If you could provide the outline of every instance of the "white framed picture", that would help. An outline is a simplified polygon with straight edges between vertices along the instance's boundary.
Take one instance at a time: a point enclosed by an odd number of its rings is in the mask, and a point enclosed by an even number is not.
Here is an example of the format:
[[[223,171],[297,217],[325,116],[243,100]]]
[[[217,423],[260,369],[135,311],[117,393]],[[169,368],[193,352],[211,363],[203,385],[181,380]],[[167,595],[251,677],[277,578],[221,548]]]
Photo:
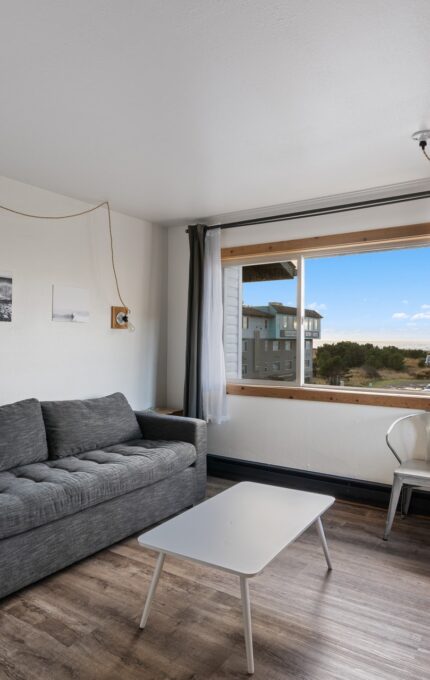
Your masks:
[[[12,322],[12,300],[13,278],[11,273],[0,270],[0,322]]]
[[[56,322],[85,323],[89,321],[89,295],[87,289],[71,286],[53,285],[52,314],[52,320]]]

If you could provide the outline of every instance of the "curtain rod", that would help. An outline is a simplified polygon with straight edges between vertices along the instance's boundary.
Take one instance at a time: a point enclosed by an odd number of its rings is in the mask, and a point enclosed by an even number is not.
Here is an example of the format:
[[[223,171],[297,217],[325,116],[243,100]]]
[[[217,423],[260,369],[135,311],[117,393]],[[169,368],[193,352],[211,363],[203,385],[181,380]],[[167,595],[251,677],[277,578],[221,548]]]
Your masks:
[[[234,228],[297,219],[345,212],[374,207],[411,201],[428,198],[430,198],[430,190],[419,192],[404,194],[342,204],[281,214],[242,220],[233,222],[222,223],[206,227],[209,230],[218,228],[223,229]],[[189,233],[187,228],[186,233]]]

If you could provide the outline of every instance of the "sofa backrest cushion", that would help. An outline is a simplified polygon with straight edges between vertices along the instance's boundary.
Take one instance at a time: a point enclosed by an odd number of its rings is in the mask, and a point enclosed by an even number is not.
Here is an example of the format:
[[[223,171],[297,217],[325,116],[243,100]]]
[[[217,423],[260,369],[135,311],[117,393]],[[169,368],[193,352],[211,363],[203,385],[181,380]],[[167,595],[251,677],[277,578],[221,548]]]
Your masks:
[[[80,400],[42,402],[42,410],[46,428],[50,458],[56,459],[128,441],[143,436],[135,415],[125,396],[119,392],[105,397]]]
[[[0,407],[0,471],[8,470],[23,465],[42,461],[48,459],[48,453],[45,429],[40,402],[36,399],[28,399]]]

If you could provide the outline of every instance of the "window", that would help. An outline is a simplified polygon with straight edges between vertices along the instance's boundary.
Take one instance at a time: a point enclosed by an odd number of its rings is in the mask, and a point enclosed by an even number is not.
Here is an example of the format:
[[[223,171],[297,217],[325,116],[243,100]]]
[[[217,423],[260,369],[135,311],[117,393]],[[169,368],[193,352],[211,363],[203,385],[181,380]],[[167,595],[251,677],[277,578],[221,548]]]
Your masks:
[[[245,376],[247,375],[248,369],[247,364],[242,364],[242,375]]]
[[[291,382],[295,380],[295,364],[286,376],[281,371],[284,350],[291,351],[297,334],[294,328],[297,312],[296,306],[297,290],[297,264],[294,259],[280,263],[258,264],[250,266],[242,266],[224,269],[224,287],[225,299],[229,301],[228,318],[224,326],[224,334],[227,378],[241,378],[245,375],[240,372],[241,362],[234,359],[234,346],[238,343],[237,334],[238,323],[233,316],[233,309],[236,304],[236,314],[241,314],[242,318],[247,320],[246,330],[243,320],[242,336],[247,342],[247,378],[258,380],[272,378],[272,373],[276,373],[279,380]]]
[[[291,370],[292,368],[292,360],[286,360],[284,363],[286,371],[287,370]]]
[[[246,340],[245,339],[242,343],[243,348],[243,352],[247,352],[248,350],[248,341]]]
[[[427,373],[424,364],[430,331],[430,254],[430,247],[407,248],[311,258],[306,261],[306,301],[317,300],[313,305],[324,317],[321,327],[321,339],[316,344],[314,367],[310,382],[317,385],[329,385],[371,389],[402,389],[414,392],[425,389],[428,384]],[[318,319],[313,318],[313,330],[318,330]]]
[[[310,258],[306,262],[306,300],[325,317],[321,325],[321,335],[316,344],[314,367],[311,379],[312,384],[389,390],[402,389],[415,392],[426,389],[430,376],[424,366],[430,334],[430,246]],[[314,331],[318,320],[314,318]]]
[[[270,328],[269,340],[260,339],[260,332],[255,332],[251,341],[255,367],[263,351],[272,373],[278,373],[276,381],[289,382],[306,390],[325,387],[347,392],[383,393],[385,405],[409,405],[415,397],[414,408],[429,408],[418,404],[416,396],[429,403],[430,364],[430,231],[426,224],[318,238],[317,247],[314,239],[303,239],[303,253],[293,258],[267,264],[268,256],[277,249],[270,243],[270,251],[260,251],[265,264],[259,264],[255,245],[249,251],[257,263],[253,265],[229,265],[228,259],[235,257],[234,248],[228,248],[223,267],[231,267],[240,272],[242,296],[240,303],[256,309],[255,314],[265,314],[264,325]],[[265,365],[257,371],[248,363],[247,376],[258,381],[264,371],[273,380]],[[291,369],[281,353],[280,363],[269,355],[273,352],[291,352]],[[304,298],[303,307],[297,295],[299,275]],[[370,399],[364,400],[355,396],[351,403],[377,403]],[[259,271],[255,278],[243,274],[248,268]],[[246,247],[241,246],[240,256],[250,262],[251,255],[246,255]],[[402,402],[390,400],[394,395],[406,395]],[[288,242],[280,244],[287,254]],[[227,379],[243,377],[230,374]],[[298,307],[303,317],[301,325]]]
[[[242,321],[242,328],[244,329],[248,329],[249,327],[249,317],[247,316],[243,316]]]

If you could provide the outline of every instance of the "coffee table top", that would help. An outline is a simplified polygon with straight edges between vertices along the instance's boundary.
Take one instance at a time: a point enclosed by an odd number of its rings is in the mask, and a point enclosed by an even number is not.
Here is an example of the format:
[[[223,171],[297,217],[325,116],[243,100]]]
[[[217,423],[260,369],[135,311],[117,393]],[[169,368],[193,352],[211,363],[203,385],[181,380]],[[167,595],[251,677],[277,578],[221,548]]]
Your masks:
[[[282,550],[296,539],[332,505],[335,499],[330,496],[250,482],[242,482],[192,508],[139,536],[139,545],[169,554],[179,556],[243,576],[254,576],[262,571]]]

